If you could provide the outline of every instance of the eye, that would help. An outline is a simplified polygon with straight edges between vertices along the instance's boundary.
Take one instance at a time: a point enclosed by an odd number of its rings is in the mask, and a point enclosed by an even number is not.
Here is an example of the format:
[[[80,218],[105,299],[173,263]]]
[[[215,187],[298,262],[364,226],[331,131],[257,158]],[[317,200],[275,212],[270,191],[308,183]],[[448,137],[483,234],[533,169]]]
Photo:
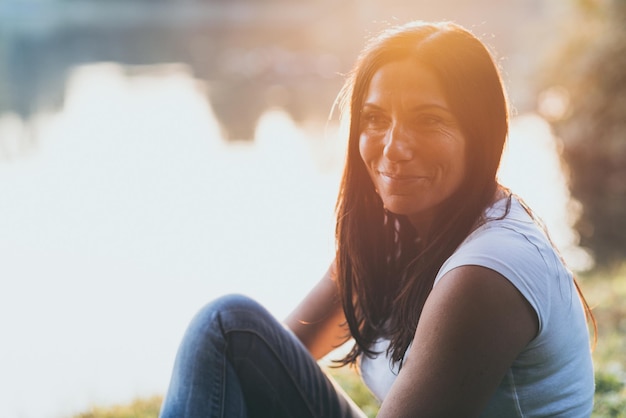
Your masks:
[[[436,115],[428,114],[423,114],[416,117],[415,122],[418,126],[425,127],[425,128],[432,127],[436,127],[442,125],[444,122],[442,118]]]
[[[382,112],[376,111],[367,111],[362,113],[361,120],[362,129],[382,129],[386,127],[388,123],[388,119]]]

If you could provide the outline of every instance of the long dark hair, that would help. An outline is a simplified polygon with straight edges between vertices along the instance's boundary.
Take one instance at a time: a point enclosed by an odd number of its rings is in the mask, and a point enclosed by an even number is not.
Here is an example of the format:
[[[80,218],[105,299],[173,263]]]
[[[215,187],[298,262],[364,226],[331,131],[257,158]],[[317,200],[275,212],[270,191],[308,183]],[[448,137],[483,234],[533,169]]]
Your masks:
[[[389,353],[394,361],[400,363],[413,337],[424,304],[440,267],[468,235],[493,197],[497,186],[496,174],[508,128],[508,107],[497,65],[484,44],[467,30],[453,23],[433,23],[414,22],[386,30],[369,42],[362,52],[342,91],[343,111],[350,114],[350,125],[347,158],[337,204],[337,223],[336,228],[338,285],[348,326],[356,344],[340,363],[354,363],[360,354],[372,355],[371,346],[380,336],[390,339]],[[377,70],[387,63],[406,59],[424,65],[435,73],[466,140],[466,175],[457,191],[439,206],[430,234],[419,237],[405,216],[386,212],[359,154],[360,118],[361,108],[371,79]]]

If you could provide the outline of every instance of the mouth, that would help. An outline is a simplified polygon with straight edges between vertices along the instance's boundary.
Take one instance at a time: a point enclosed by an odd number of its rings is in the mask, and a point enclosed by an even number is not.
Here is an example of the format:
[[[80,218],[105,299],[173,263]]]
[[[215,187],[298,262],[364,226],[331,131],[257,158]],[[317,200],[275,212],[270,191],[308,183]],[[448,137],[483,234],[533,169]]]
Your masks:
[[[394,182],[400,182],[420,180],[427,180],[431,177],[422,175],[414,174],[406,174],[394,173],[390,172],[378,171],[378,173],[382,179],[387,181]]]

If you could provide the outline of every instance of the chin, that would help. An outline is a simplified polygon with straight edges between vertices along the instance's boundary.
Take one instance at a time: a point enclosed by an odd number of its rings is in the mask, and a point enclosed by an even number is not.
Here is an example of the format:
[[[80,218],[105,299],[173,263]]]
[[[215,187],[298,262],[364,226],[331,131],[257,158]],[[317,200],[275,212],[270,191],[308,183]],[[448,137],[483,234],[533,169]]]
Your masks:
[[[409,207],[401,205],[388,205],[384,205],[385,210],[392,213],[396,215],[401,215],[408,216],[417,214],[421,212],[422,212],[422,210],[414,207]]]

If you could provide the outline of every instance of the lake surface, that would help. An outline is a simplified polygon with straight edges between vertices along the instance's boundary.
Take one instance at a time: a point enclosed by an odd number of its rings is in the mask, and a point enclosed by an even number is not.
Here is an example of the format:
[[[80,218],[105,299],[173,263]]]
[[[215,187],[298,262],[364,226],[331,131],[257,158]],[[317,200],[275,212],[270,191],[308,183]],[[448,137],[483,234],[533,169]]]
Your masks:
[[[276,315],[283,318],[323,273],[334,252],[334,207],[345,146],[333,124],[313,123],[297,127],[282,110],[268,111],[260,120],[253,142],[225,142],[205,94],[207,86],[198,82],[176,65],[151,73],[129,76],[114,63],[78,67],[72,74],[63,107],[58,114],[40,114],[31,126],[25,126],[16,116],[4,115],[0,121],[0,326],[3,335],[0,353],[0,417],[66,417],[94,405],[116,403],[165,391],[178,342],[191,316],[208,300],[228,292],[246,293],[261,301]],[[556,242],[574,267],[584,267],[584,254],[573,245],[576,239],[569,226],[571,210],[554,140],[547,124],[536,115],[526,114],[513,118],[510,139],[500,179],[520,194],[544,218]]]

